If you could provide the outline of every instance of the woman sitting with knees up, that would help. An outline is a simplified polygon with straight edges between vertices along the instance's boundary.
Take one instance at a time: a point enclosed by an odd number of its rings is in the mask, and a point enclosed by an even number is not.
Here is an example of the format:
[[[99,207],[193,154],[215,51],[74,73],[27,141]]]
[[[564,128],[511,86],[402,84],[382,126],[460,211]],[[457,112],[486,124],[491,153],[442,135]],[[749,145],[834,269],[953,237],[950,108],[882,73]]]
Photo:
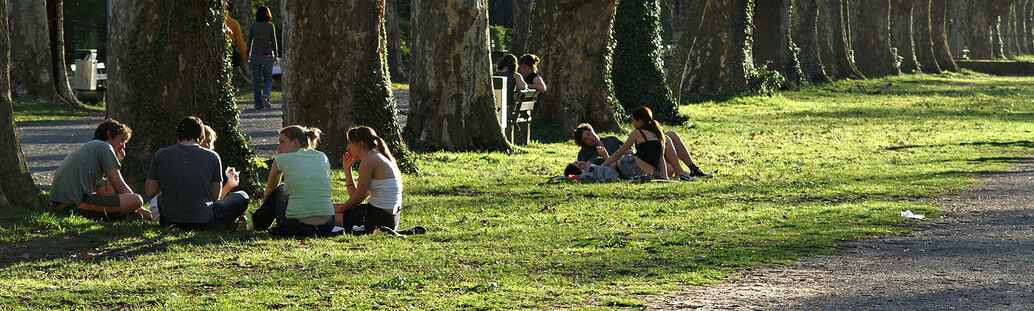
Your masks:
[[[280,129],[277,148],[278,153],[271,166],[262,206],[253,213],[252,229],[266,230],[275,220],[277,224],[276,233],[298,236],[321,236],[331,234],[334,224],[334,210],[331,198],[331,171],[328,159],[324,153],[314,149],[322,133],[319,129],[294,125]]]
[[[394,158],[388,148],[388,143],[370,127],[360,126],[349,129],[347,133],[347,152],[342,157],[346,178],[346,186],[350,197],[347,201],[334,206],[337,225],[355,231],[371,232],[376,229],[395,231],[399,223],[403,187],[401,180],[401,174]],[[424,233],[423,227],[415,228],[398,232],[404,234]],[[360,161],[358,178],[353,177],[352,167],[356,161]],[[368,203],[361,203],[368,198]]]

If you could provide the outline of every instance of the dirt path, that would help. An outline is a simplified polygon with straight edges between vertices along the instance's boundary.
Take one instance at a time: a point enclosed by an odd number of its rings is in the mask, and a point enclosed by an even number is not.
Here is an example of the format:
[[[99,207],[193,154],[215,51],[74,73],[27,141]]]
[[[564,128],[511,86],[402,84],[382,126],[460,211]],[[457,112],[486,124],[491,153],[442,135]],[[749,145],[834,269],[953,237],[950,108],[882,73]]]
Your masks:
[[[36,122],[18,126],[18,133],[26,159],[35,181],[43,190],[49,190],[54,173],[66,155],[90,139],[96,127],[104,118],[98,116],[68,121]],[[282,106],[280,101],[272,102],[272,108],[260,110],[251,109],[250,103],[239,103],[242,110],[240,124],[245,133],[251,137],[251,141],[259,156],[268,157],[275,155],[277,140],[277,132],[282,126]],[[409,105],[409,90],[396,90],[395,93],[400,113],[399,117],[400,125],[404,126]]]
[[[936,200],[946,213],[945,218],[924,220],[918,223],[915,231],[885,238],[856,242],[842,249],[842,254],[808,258],[786,266],[743,271],[741,279],[725,284],[695,288],[656,297],[654,309],[741,310],[1034,310],[1034,182],[1034,159],[1029,159],[1003,173],[990,174],[986,180],[969,191]]]

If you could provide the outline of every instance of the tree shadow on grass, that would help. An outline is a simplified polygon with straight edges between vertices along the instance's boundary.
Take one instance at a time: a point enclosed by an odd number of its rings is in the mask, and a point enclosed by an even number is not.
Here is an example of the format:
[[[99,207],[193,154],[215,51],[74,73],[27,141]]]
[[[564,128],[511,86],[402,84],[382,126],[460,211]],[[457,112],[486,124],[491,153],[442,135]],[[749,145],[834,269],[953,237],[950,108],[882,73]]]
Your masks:
[[[1034,148],[1034,141],[1024,140],[1020,140],[1018,141],[1009,141],[1003,142],[989,141],[969,142],[957,143],[956,146],[982,146],[1005,147],[1013,147]],[[925,145],[907,145],[889,146],[883,148],[891,151],[918,148],[936,148],[948,146],[950,144],[929,144]],[[1022,160],[1027,158],[1015,158]],[[985,158],[988,159],[995,159],[993,158]],[[978,159],[970,161],[977,161]]]

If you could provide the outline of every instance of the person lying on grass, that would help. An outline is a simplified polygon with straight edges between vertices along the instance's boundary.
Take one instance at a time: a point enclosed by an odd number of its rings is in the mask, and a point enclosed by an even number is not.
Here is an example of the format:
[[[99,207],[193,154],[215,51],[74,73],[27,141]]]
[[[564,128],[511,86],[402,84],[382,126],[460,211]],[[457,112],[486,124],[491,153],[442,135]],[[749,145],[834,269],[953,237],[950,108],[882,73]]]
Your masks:
[[[147,198],[155,197],[160,208],[159,221],[162,226],[171,226],[186,230],[193,230],[209,228],[228,228],[247,210],[249,198],[245,192],[239,191],[227,195],[222,191],[223,173],[220,157],[213,151],[199,145],[205,135],[205,126],[199,118],[191,116],[181,120],[176,129],[177,143],[157,151],[152,160],[145,184]],[[227,168],[227,192],[239,183],[239,178],[234,169]]]
[[[612,156],[619,158],[635,155],[631,149],[627,149],[620,154],[616,154],[623,144],[620,139],[614,136],[608,136],[601,139],[595,132],[591,125],[583,123],[575,129],[573,139],[581,148],[577,156],[577,161],[569,165],[566,170],[586,170],[591,164],[601,164]],[[671,177],[686,180],[695,180],[699,178],[712,178],[712,174],[704,173],[695,163],[688,149],[678,133],[668,130],[664,135],[665,139],[664,162],[669,172],[673,173]],[[638,173],[632,166],[619,167],[615,161],[608,166],[616,168],[623,178],[630,178],[636,175],[626,175]],[[689,168],[688,176],[681,166],[680,161]]]
[[[632,131],[624,144],[613,154],[622,155],[627,153],[634,144],[636,152],[630,156],[614,157],[608,157],[599,165],[606,166],[617,163],[617,170],[629,178],[642,175],[650,175],[654,178],[664,179],[697,180],[695,174],[705,178],[712,176],[702,172],[692,161],[688,156],[688,151],[678,138],[679,146],[674,146],[674,140],[664,134],[657,121],[653,119],[652,111],[646,107],[640,107],[632,110],[631,114],[632,124],[636,129]],[[689,160],[687,164],[693,173],[686,173],[678,163],[676,157],[680,148]],[[666,149],[673,150],[666,153]],[[668,144],[673,144],[669,148]]]
[[[112,119],[106,119],[96,129],[92,140],[81,146],[66,156],[56,171],[50,196],[52,210],[59,211],[71,207],[73,212],[88,218],[108,220],[116,220],[151,219],[149,211],[141,208],[143,201],[141,196],[137,194],[126,184],[120,171],[121,161],[125,155],[125,144],[131,139],[132,131],[128,126]]]
[[[252,215],[253,221],[249,228],[255,230],[267,230],[275,219],[276,227],[273,233],[297,236],[325,236],[331,234],[334,226],[334,209],[331,199],[331,171],[328,159],[324,153],[315,149],[322,132],[318,129],[293,125],[280,129],[277,148],[278,153],[271,166],[262,204]]]

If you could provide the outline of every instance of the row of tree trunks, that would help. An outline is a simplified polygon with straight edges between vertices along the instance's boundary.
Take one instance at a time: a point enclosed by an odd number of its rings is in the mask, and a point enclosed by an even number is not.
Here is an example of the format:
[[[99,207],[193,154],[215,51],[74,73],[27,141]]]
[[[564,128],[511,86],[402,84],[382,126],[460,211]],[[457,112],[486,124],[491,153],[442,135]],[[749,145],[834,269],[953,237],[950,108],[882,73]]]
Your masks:
[[[666,84],[661,55],[661,45],[660,6],[658,0],[624,0],[619,2],[613,27],[616,44],[614,55],[614,67],[612,74],[616,98],[627,112],[643,105],[651,109],[655,119],[667,124],[683,124],[689,119],[679,111],[677,104]]]
[[[67,78],[65,57],[62,19],[63,11],[63,4],[61,0],[11,0],[9,17],[11,50],[11,74],[12,90],[16,95],[50,100],[64,104],[77,109],[85,109],[81,102],[73,95]]]
[[[787,81],[786,87],[796,86],[806,82],[802,66],[802,62],[799,58],[798,51],[807,52],[803,47],[795,46],[795,40],[798,33],[792,33],[790,29],[797,30],[797,25],[793,24],[795,17],[795,8],[800,6],[802,0],[798,0],[796,5],[793,0],[765,0],[755,2],[755,14],[753,14],[754,36],[754,44],[753,49],[754,65],[758,67],[767,66],[768,69],[777,71],[785,77]]]
[[[832,81],[827,73],[821,57],[821,44],[819,36],[818,18],[819,14],[819,5],[817,0],[796,0],[794,6],[792,39],[794,44],[799,48],[800,53],[799,57],[803,72],[807,80],[814,83],[826,83]]]
[[[858,68],[850,51],[851,47],[848,17],[848,8],[846,0],[827,0],[818,2],[820,5],[820,12],[819,17],[821,21],[818,25],[824,25],[825,29],[820,31],[826,32],[828,37],[828,48],[832,62],[827,62],[827,69],[835,69],[835,72],[829,74],[832,78],[843,79],[849,78],[858,79],[864,79],[865,77]]]
[[[899,67],[902,73],[921,73],[922,69],[917,58],[915,51],[915,44],[913,38],[914,31],[912,15],[916,0],[892,0],[891,14],[892,18],[891,29],[891,39],[892,45],[896,50],[899,61]]]
[[[9,38],[8,9],[7,0],[0,0],[0,213],[10,209],[12,205],[30,208],[42,208],[44,200],[35,184],[27,167],[18,137],[13,116],[13,108],[11,96],[10,69],[10,56],[11,46]]]
[[[515,53],[534,53],[540,56],[539,72],[547,81],[550,89],[539,97],[535,112],[536,118],[558,125],[565,129],[573,129],[580,123],[590,123],[600,132],[621,132],[619,118],[624,118],[623,108],[615,99],[611,79],[612,53],[614,46],[612,26],[617,6],[617,0],[559,0],[551,1],[517,0],[515,6],[515,27],[512,49]]]
[[[949,26],[950,46],[955,57],[960,57],[964,55],[963,50],[968,50],[967,56],[972,59],[993,59],[1000,58],[1002,53],[1000,47],[1001,38],[998,32],[999,17],[1006,12],[1014,0],[998,0],[994,1],[974,0],[950,0],[948,10],[948,19],[954,21]]]
[[[410,113],[405,130],[407,139],[414,145],[428,149],[441,148],[451,150],[476,150],[489,149],[508,150],[510,146],[498,121],[494,105],[491,78],[490,42],[488,36],[488,0],[415,0],[412,5],[413,25],[410,96]],[[545,77],[558,80],[564,78],[557,75],[551,75],[549,70],[545,70]],[[555,67],[559,60],[546,60],[547,68]],[[557,94],[559,90],[553,88],[546,95]],[[540,100],[544,105],[548,97]],[[564,118],[575,114],[562,114]],[[545,109],[537,108],[536,113]]]
[[[954,59],[949,43],[948,34],[947,13],[949,0],[931,0],[930,12],[931,22],[931,36],[933,41],[934,55],[938,65],[941,69],[956,72],[961,71]]]
[[[107,107],[109,115],[135,129],[123,166],[123,174],[134,189],[141,190],[147,169],[155,151],[176,142],[174,130],[180,118],[192,115],[202,117],[205,124],[213,127],[219,138],[215,146],[224,165],[239,168],[242,172],[241,188],[254,194],[258,184],[251,162],[255,154],[247,138],[238,126],[240,115],[236,107],[230,85],[230,72],[227,63],[229,55],[227,39],[224,31],[223,1],[192,1],[182,2],[119,0],[111,0],[109,4],[108,77]]]
[[[379,0],[344,0],[326,3],[301,1],[283,2],[284,28],[284,48],[293,52],[285,54],[284,66],[292,69],[284,73],[284,125],[300,125],[320,128],[325,134],[319,147],[335,163],[345,153],[348,142],[345,133],[354,126],[369,126],[390,144],[391,151],[404,171],[415,171],[415,166],[403,141],[397,118],[398,112],[388,79],[384,19],[385,11]],[[375,52],[359,53],[338,49],[322,49],[326,42],[335,42],[340,46],[364,48]]]
[[[923,72],[930,73],[940,73],[942,70],[936,59],[934,52],[934,41],[931,31],[931,0],[916,0],[913,13],[913,28],[915,53],[916,59]]]
[[[900,74],[897,56],[892,50],[890,24],[891,0],[867,0],[861,1],[857,0],[852,2],[851,11],[851,40],[856,64],[863,74],[868,77],[876,77]]]

